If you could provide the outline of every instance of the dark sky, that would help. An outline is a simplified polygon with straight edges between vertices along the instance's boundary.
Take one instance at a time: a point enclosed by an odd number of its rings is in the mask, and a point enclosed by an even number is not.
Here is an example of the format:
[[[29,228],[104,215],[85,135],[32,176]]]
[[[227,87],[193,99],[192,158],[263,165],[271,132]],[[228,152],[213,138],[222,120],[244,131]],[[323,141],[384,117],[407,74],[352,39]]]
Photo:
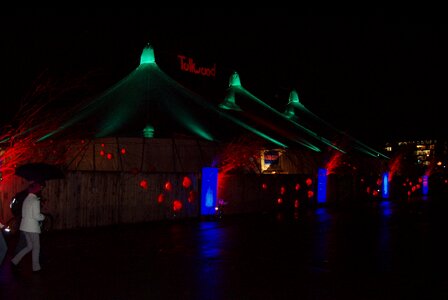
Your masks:
[[[256,96],[280,110],[286,105],[288,92],[293,88],[298,91],[300,101],[312,112],[358,139],[375,145],[398,138],[445,138],[446,94],[448,39],[448,25],[429,19],[423,20],[412,16],[390,17],[379,14],[358,16],[333,16],[313,14],[301,15],[294,11],[271,9],[245,11],[231,10],[227,12],[204,9],[177,10],[157,9],[144,14],[128,12],[120,14],[106,11],[99,13],[68,15],[43,10],[0,17],[2,70],[1,88],[3,92],[1,118],[4,123],[12,114],[39,74],[46,70],[56,74],[82,74],[94,70],[102,72],[103,86],[111,85],[138,66],[142,49],[149,41],[153,46],[158,64],[169,74],[189,84],[187,75],[179,73],[177,54],[191,56],[204,65],[217,63],[217,79],[212,82],[205,80],[200,84],[192,78],[192,86],[202,88],[208,92],[216,90],[216,100],[225,92],[231,72],[238,71],[243,86]]]

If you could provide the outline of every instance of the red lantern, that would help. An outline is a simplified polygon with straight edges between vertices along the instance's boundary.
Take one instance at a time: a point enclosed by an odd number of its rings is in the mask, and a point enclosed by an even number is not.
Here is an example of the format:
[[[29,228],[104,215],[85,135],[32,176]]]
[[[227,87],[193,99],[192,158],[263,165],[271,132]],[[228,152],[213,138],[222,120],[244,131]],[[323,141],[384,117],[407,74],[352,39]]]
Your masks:
[[[306,181],[307,186],[311,186],[313,182],[310,178],[307,178]]]
[[[148,184],[146,180],[141,180],[139,185],[140,185],[141,188],[146,189],[148,188]]]
[[[183,182],[182,184],[184,188],[189,188],[191,186],[192,182],[190,178],[186,176],[183,178]]]
[[[307,194],[308,196],[308,198],[312,198],[314,196],[314,192],[311,190],[309,190]]]
[[[170,182],[166,182],[165,185],[165,190],[170,191],[172,190],[172,184]]]
[[[163,203],[165,200],[165,195],[163,194],[159,194],[159,195],[157,199],[158,204],[159,203]]]
[[[182,208],[182,202],[178,200],[174,200],[173,203],[173,210],[176,212],[180,211]]]
[[[280,194],[283,195],[285,194],[286,189],[283,185],[280,189]]]

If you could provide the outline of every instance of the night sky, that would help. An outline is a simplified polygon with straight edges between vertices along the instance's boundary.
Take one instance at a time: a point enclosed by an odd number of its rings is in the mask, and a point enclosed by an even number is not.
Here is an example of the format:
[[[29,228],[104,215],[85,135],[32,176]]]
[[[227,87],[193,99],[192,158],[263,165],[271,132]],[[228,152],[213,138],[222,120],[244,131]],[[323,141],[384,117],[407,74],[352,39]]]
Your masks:
[[[443,108],[446,97],[448,26],[430,19],[424,20],[409,16],[389,17],[381,15],[345,16],[301,15],[291,11],[273,9],[242,11],[230,10],[226,12],[206,9],[179,10],[157,9],[144,14],[140,12],[119,14],[106,12],[65,16],[48,11],[22,12],[14,16],[1,16],[0,22],[2,69],[1,87],[3,92],[0,117],[3,124],[8,123],[38,77],[44,71],[66,78],[94,72],[100,75],[97,87],[110,87],[138,66],[142,49],[148,42],[153,45],[157,62],[162,69],[187,86],[217,102],[224,96],[232,70],[239,73],[242,85],[254,95],[282,111],[287,103],[290,90],[296,88],[301,102],[310,110],[336,127],[361,140],[376,146],[397,139],[445,138],[446,113]],[[180,72],[177,58],[179,54],[186,55],[205,65],[217,63],[217,75],[215,79],[194,77]]]

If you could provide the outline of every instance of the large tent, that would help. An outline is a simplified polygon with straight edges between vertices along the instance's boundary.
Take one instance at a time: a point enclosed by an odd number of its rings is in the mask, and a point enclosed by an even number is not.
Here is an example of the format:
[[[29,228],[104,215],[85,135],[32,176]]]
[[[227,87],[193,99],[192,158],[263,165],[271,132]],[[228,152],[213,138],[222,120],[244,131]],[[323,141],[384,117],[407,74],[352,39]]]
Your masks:
[[[53,160],[60,151],[65,158],[56,160],[72,170],[136,171],[140,172],[155,171],[197,171],[206,166],[220,166],[224,160],[233,161],[224,156],[239,156],[251,165],[252,171],[263,171],[263,152],[275,150],[282,154],[282,160],[296,161],[301,156],[300,162],[284,163],[283,173],[310,173],[308,161],[322,161],[313,164],[314,174],[319,164],[323,167],[332,155],[353,155],[357,152],[375,158],[387,158],[386,156],[335,128],[308,110],[300,102],[296,91],[292,90],[283,112],[275,109],[243,87],[237,72],[231,74],[225,98],[217,105],[173,79],[157,65],[153,47],[147,43],[142,52],[139,66],[118,82],[86,104],[75,110],[55,127],[41,129],[38,136],[33,136],[40,147],[36,151],[52,154]],[[43,146],[51,146],[51,152]],[[42,160],[43,154],[35,158]],[[235,165],[242,165],[239,160]]]
[[[88,143],[73,143],[67,156],[70,169],[81,170],[138,170],[143,172],[152,170],[165,171],[196,171],[205,166],[214,166],[219,165],[225,145],[238,144],[247,146],[250,140],[253,147],[242,155],[255,161],[258,166],[263,166],[263,151],[277,150],[282,154],[283,171],[287,173],[300,173],[309,172],[309,161],[313,161],[314,170],[320,165],[314,161],[321,159],[320,166],[322,166],[335,155],[363,155],[373,158],[387,158],[386,156],[334,127],[310,111],[301,103],[295,90],[290,91],[289,99],[285,99],[285,111],[275,109],[243,87],[237,72],[230,74],[229,83],[224,100],[218,106],[201,96],[200,92],[193,91],[172,78],[157,65],[153,47],[147,43],[142,52],[139,66],[121,80],[77,111],[56,129],[41,136],[39,142],[60,137],[81,138]],[[286,160],[296,161],[298,156],[302,158],[297,163],[287,163]],[[109,153],[109,160],[103,159]]]
[[[167,171],[196,171],[203,167],[219,164],[217,160],[222,154],[224,146],[234,143],[243,143],[247,147],[250,140],[253,145],[250,156],[260,164],[260,151],[274,149],[301,151],[300,157],[322,151],[323,147],[328,147],[341,152],[345,152],[330,141],[295,121],[283,113],[274,109],[242,87],[237,73],[231,74],[226,99],[217,107],[206,99],[174,80],[157,65],[153,48],[148,44],[143,50],[139,66],[127,76],[77,111],[67,120],[56,129],[41,136],[39,142],[62,137],[83,138],[83,143],[72,143],[67,157],[70,169],[78,170]],[[108,161],[103,158],[110,153]],[[298,169],[290,171],[301,173]],[[316,157],[309,157],[313,162]],[[126,150],[126,156],[121,152]]]
[[[288,179],[288,184],[306,186],[305,179],[316,177],[319,168],[344,155],[352,155],[352,148],[370,159],[385,158],[353,138],[348,139],[351,149],[333,142],[334,134],[339,132],[330,126],[330,130],[321,130],[329,125],[302,107],[295,92],[291,92],[290,99],[285,99],[285,111],[278,111],[242,86],[237,72],[231,74],[225,98],[217,104],[186,87],[168,75],[157,65],[153,48],[148,44],[142,52],[139,66],[128,75],[85,105],[75,109],[56,126],[30,126],[18,135],[9,137],[17,150],[21,141],[26,142],[23,151],[33,152],[32,160],[61,164],[67,169],[67,179],[57,184],[48,184],[47,192],[54,200],[52,209],[58,213],[58,228],[68,228],[153,220],[182,215],[186,217],[197,215],[201,172],[204,167],[218,167],[221,174],[241,175],[266,174],[290,174],[296,176]],[[277,177],[269,175],[271,182],[269,191],[259,189],[262,176],[228,179],[234,184],[221,194],[231,203],[234,212],[259,210],[262,206],[270,208],[282,183]],[[9,196],[3,184],[2,209],[8,205]],[[8,172],[14,171],[14,166],[8,158]],[[70,214],[74,210],[81,211],[76,215]],[[220,187],[229,186],[220,181]],[[6,174],[4,163],[1,171]],[[369,169],[370,173],[379,164]],[[182,203],[184,210],[178,209]]]

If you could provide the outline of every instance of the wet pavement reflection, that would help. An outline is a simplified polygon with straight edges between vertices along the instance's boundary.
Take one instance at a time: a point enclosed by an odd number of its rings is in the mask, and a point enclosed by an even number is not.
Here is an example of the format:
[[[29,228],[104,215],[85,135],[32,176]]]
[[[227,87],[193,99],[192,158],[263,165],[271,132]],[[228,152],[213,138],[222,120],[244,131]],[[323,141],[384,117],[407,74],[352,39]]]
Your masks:
[[[15,237],[6,237],[10,246],[8,255],[0,269],[0,299],[448,299],[447,252],[445,211],[448,206],[425,199],[419,199],[412,202],[379,201],[361,205],[340,207],[328,206],[276,212],[260,215],[237,215],[197,220],[182,220],[65,231],[42,234],[42,274],[33,274],[30,269],[30,261],[25,259],[19,272],[12,272],[10,263]]]

